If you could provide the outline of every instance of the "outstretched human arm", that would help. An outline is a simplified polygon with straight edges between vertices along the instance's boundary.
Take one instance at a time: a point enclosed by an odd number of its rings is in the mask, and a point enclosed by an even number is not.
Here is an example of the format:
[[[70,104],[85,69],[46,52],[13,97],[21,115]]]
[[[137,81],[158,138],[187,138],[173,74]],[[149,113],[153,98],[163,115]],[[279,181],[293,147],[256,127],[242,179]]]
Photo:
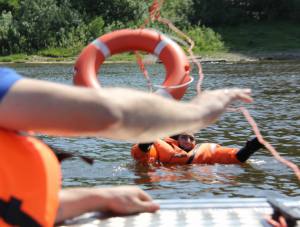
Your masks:
[[[0,127],[15,130],[33,131],[55,135],[74,136],[99,136],[114,139],[128,140],[134,142],[147,142],[155,140],[157,138],[179,133],[183,131],[202,129],[217,120],[220,115],[231,102],[238,100],[248,102],[252,102],[249,89],[227,89],[203,92],[190,102],[180,102],[164,98],[156,95],[130,89],[114,88],[91,89],[60,84],[32,79],[21,79],[14,84],[3,99],[0,106]]]
[[[112,212],[118,214],[131,214],[139,212],[154,212],[159,209],[159,205],[153,202],[150,196],[146,193],[137,187],[131,186],[119,186],[121,187],[107,188],[77,188],[63,189],[60,193],[60,203],[56,220],[56,223],[75,217],[87,212]]]

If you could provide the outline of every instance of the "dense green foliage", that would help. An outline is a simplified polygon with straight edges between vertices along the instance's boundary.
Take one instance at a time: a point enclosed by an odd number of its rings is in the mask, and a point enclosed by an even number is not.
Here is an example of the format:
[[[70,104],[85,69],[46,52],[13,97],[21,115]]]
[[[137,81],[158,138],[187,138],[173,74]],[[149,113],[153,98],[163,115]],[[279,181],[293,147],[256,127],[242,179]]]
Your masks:
[[[242,23],[249,22],[273,21],[288,20],[298,22],[300,22],[300,0],[194,0],[193,13],[190,14],[190,20],[192,24],[198,23],[202,23],[208,26],[233,25],[238,25]]]
[[[82,12],[86,20],[91,20],[96,17],[101,16],[107,24],[110,24],[118,22],[122,23],[126,23],[139,20],[143,15],[146,10],[147,12],[148,5],[145,1],[129,0],[70,0],[71,4],[74,9],[80,9]]]
[[[137,0],[0,0],[0,54],[5,55],[21,53],[41,53],[48,56],[63,56],[77,54],[73,52],[79,50],[89,42],[102,34],[116,29],[128,27],[139,27],[148,17],[148,8],[152,4],[152,0],[141,1]],[[162,17],[167,18],[194,38],[197,47],[196,52],[205,51],[224,50],[225,47],[220,35],[212,30],[222,26],[238,26],[245,23],[255,23],[281,21],[288,21],[300,24],[300,0],[183,0],[165,0],[161,12]],[[161,25],[155,23],[149,26],[162,29]],[[64,50],[61,55],[59,50]]]
[[[299,24],[290,23],[284,22],[278,22],[276,23],[247,24],[247,26],[239,25],[232,27],[220,27],[215,29],[215,31],[222,35],[222,39],[228,49],[238,51],[245,51],[249,52],[266,51],[300,51],[300,33]]]

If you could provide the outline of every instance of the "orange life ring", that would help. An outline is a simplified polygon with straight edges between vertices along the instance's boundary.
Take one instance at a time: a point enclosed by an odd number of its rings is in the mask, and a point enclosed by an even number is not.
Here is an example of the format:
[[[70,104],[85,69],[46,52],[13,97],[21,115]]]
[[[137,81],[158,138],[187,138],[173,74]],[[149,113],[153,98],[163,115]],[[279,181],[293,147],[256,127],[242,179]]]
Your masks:
[[[166,95],[170,94],[174,99],[181,99],[185,92],[189,83],[192,79],[189,75],[190,66],[185,54],[179,45],[164,35],[156,31],[148,29],[125,29],[119,30],[104,35],[98,38],[91,43],[82,51],[75,64],[74,84],[84,86],[99,88],[100,85],[97,79],[97,73],[101,65],[105,60],[108,57],[115,54],[131,51],[143,51],[154,54],[161,60],[165,67],[166,71],[166,77],[161,87],[158,92]]]

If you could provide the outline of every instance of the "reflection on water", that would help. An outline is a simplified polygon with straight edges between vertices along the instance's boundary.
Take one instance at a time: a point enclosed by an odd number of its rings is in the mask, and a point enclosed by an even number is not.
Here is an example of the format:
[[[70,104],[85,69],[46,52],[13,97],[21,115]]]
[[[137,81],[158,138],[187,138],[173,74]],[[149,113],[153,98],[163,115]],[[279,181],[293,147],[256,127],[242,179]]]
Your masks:
[[[222,197],[287,196],[300,196],[299,183],[291,170],[281,165],[265,150],[258,151],[246,165],[197,165],[175,166],[153,166],[147,167],[139,165],[133,162],[130,156],[130,143],[114,141],[96,138],[67,138],[43,137],[46,142],[61,148],[93,157],[96,161],[93,166],[87,165],[78,159],[67,161],[62,165],[64,178],[63,186],[106,186],[126,184],[139,186],[147,190],[155,199],[196,198],[218,196]],[[251,114],[257,122],[264,137],[286,158],[300,166],[299,150],[300,140],[300,62],[278,62],[276,63],[208,64],[203,65],[205,75],[203,89],[213,89],[225,87],[249,87],[253,89],[254,104],[246,105]],[[197,142],[215,142],[227,146],[242,147],[247,139],[253,137],[253,132],[241,113],[233,112],[226,112],[216,124],[202,130],[196,134]],[[143,90],[148,86],[136,64],[106,64],[101,68],[100,77],[102,86],[113,86],[132,87]],[[72,84],[72,65],[19,65],[12,65],[20,72],[30,77],[44,79],[68,84]],[[162,65],[152,65],[149,69],[154,84],[161,84],[164,79],[164,70]],[[184,98],[189,99],[195,95],[195,90],[192,84]]]

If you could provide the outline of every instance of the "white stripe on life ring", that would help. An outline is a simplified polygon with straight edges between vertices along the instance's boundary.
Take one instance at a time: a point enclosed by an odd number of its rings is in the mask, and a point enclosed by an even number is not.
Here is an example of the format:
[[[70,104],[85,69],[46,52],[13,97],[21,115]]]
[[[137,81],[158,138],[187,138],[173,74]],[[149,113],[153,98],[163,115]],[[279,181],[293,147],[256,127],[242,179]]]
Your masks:
[[[158,43],[154,50],[154,53],[158,58],[161,52],[165,47],[166,46],[170,43],[173,42],[172,40],[164,36],[162,40]]]
[[[191,75],[190,77],[190,80],[187,82],[183,84],[177,85],[166,86],[160,85],[152,85],[155,87],[164,89],[168,88],[169,89],[175,89],[183,87],[188,85],[194,81],[194,79]]]
[[[107,45],[99,40],[97,39],[92,42],[99,51],[101,51],[101,52],[104,56],[106,58],[110,56],[111,54],[109,49]]]

